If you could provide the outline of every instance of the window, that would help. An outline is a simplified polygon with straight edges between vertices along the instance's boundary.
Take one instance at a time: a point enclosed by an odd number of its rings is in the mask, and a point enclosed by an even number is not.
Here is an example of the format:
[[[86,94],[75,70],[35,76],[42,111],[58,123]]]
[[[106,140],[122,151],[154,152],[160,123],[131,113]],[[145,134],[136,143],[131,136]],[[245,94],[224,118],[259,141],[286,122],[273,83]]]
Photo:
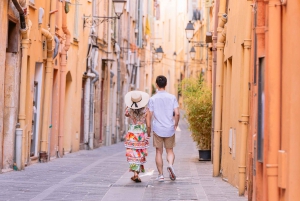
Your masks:
[[[263,162],[263,158],[264,136],[264,114],[265,106],[264,83],[264,69],[265,65],[264,56],[263,58],[259,58],[258,81],[258,119],[257,138],[257,160],[261,162]]]
[[[19,35],[19,31],[15,23],[11,21],[9,21],[8,24],[8,32],[6,46],[6,52],[14,53],[18,52]]]

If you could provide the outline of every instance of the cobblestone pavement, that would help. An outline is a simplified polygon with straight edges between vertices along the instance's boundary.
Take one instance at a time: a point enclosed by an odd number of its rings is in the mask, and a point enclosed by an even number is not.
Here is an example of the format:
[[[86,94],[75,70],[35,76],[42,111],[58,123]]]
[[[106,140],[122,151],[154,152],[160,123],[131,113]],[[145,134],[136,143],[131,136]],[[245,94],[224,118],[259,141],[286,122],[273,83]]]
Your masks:
[[[141,175],[142,183],[133,183],[130,179],[132,173],[128,172],[128,165],[125,159],[125,155],[123,143],[119,143],[108,147],[103,147],[89,151],[81,151],[67,155],[61,159],[56,159],[46,163],[35,164],[27,167],[25,171],[17,171],[5,173],[0,175],[0,201],[39,200],[66,200],[75,201],[79,200],[96,201],[100,200],[107,201],[171,201],[182,200],[217,201],[247,201],[246,197],[238,197],[238,190],[219,178],[212,178],[212,166],[211,162],[198,162],[198,152],[195,145],[191,139],[185,120],[181,120],[179,127],[182,130],[176,132],[176,138],[177,144],[175,149],[176,159],[174,167],[177,175],[177,181],[172,181],[168,178],[168,174],[164,166],[165,182],[159,182],[155,181],[157,174],[156,166],[154,161],[155,151],[153,147],[149,148],[148,163],[145,164],[146,169],[146,173]],[[164,164],[168,164],[165,160]]]

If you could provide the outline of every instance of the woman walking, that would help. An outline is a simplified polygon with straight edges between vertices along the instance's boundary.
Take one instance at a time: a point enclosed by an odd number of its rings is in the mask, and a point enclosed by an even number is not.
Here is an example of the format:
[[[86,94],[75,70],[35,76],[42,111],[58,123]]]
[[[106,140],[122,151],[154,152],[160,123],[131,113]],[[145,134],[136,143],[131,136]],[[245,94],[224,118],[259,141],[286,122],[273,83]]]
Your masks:
[[[145,171],[144,166],[145,161],[146,163],[147,149],[149,144],[148,140],[151,135],[151,129],[150,114],[149,110],[147,106],[149,100],[149,96],[147,93],[139,91],[132,91],[127,93],[125,97],[125,102],[126,106],[125,116],[129,118],[129,126],[128,131],[125,138],[126,156],[129,163],[129,171],[132,171],[135,175],[130,179],[136,182],[142,182],[138,174]]]

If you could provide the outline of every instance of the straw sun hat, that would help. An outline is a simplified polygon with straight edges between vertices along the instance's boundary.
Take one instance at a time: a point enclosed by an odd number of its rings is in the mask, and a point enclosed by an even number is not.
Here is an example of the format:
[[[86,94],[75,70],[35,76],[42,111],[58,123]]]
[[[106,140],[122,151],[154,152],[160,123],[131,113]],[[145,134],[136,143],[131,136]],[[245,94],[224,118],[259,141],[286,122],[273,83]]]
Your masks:
[[[135,109],[139,109],[145,107],[148,103],[150,97],[149,96],[147,93],[140,91],[129,91],[125,96],[125,104],[130,108]]]

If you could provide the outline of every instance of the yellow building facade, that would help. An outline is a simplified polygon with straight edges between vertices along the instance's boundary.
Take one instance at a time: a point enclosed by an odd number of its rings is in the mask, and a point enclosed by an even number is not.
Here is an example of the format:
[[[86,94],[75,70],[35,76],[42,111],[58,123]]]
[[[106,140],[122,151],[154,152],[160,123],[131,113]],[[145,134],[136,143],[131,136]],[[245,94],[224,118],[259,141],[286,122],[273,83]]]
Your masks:
[[[15,0],[11,1],[1,1],[0,6],[1,15],[4,19],[1,23],[1,41],[0,62],[1,66],[0,89],[0,146],[0,170],[9,171],[13,168],[21,170],[26,166],[36,162],[45,162],[82,149],[92,149],[102,146],[114,144],[122,140],[126,131],[126,119],[123,114],[125,108],[124,101],[124,96],[128,91],[137,89],[151,93],[152,65],[149,61],[152,57],[150,42],[151,33],[145,31],[147,20],[153,23],[153,9],[154,1],[125,1],[124,8],[120,14],[120,20],[115,14],[113,1],[109,0],[80,1],[74,0],[68,1]]]

